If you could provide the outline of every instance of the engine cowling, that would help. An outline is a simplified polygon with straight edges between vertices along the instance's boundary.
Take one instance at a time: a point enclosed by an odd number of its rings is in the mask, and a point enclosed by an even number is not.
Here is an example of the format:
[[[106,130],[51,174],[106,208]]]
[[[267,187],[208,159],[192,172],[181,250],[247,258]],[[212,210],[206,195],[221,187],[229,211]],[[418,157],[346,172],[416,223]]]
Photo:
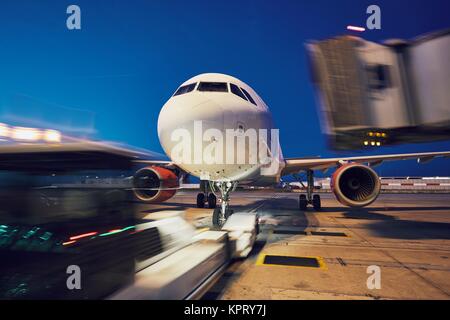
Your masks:
[[[137,171],[133,177],[133,191],[136,197],[140,200],[149,203],[157,203],[165,201],[174,196],[179,185],[179,180],[175,173],[168,169],[156,166],[152,166],[148,167],[145,167]]]
[[[353,163],[342,166],[336,170],[332,177],[331,183],[331,187],[338,201],[346,206],[355,207],[364,207],[376,200],[380,192],[381,186],[380,179],[374,170],[364,165]]]

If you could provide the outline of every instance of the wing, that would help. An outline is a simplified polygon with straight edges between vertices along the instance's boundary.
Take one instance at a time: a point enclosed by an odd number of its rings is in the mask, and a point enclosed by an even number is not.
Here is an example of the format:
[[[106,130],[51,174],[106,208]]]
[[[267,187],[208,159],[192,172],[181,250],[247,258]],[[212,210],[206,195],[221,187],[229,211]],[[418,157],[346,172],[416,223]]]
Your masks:
[[[325,171],[331,168],[350,162],[363,163],[367,163],[371,166],[375,166],[380,164],[385,161],[417,159],[419,163],[425,163],[430,161],[437,157],[450,157],[450,151],[443,152],[435,152],[419,153],[399,154],[385,155],[369,156],[333,158],[294,158],[285,160],[285,166],[282,172],[282,175],[287,175],[299,172],[300,171],[309,169],[314,170],[321,170]]]

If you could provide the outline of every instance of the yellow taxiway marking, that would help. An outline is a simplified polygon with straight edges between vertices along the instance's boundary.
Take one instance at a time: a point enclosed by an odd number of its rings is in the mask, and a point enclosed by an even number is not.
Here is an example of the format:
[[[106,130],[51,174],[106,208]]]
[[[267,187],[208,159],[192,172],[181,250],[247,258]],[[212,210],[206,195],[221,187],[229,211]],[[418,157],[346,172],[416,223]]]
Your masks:
[[[210,230],[210,228],[204,227],[205,228],[196,229],[195,233],[199,234],[200,233],[205,232]]]

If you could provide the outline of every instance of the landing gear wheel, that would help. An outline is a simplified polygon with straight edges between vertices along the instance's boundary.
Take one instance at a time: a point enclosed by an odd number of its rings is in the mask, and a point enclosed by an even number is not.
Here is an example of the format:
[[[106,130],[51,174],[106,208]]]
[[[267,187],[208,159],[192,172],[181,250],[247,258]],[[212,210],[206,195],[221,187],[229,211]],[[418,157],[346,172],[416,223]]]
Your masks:
[[[230,210],[226,210],[226,214],[224,215],[222,215],[222,209],[219,207],[218,207],[214,209],[212,220],[213,224],[214,227],[219,228],[220,228],[224,225],[230,214]]]
[[[197,208],[204,208],[205,202],[205,195],[203,193],[199,193],[197,196]]]
[[[316,211],[320,211],[321,209],[321,202],[320,195],[316,194],[314,196],[313,194],[313,199],[312,201],[313,207]]]
[[[221,208],[215,208],[213,214],[212,218],[212,222],[214,227],[221,227],[220,222]]]
[[[214,193],[210,193],[208,196],[207,200],[208,204],[208,208],[216,208],[217,199]]]
[[[221,228],[225,223],[230,215],[234,213],[230,208],[229,210],[230,193],[234,191],[237,186],[237,182],[225,181],[220,181],[211,184],[211,188],[214,193],[220,192],[221,196],[221,203],[219,208],[215,208],[213,214],[212,221],[215,228]]]
[[[308,202],[306,196],[307,195],[301,194],[299,197],[299,209],[302,211],[306,211],[307,209]]]

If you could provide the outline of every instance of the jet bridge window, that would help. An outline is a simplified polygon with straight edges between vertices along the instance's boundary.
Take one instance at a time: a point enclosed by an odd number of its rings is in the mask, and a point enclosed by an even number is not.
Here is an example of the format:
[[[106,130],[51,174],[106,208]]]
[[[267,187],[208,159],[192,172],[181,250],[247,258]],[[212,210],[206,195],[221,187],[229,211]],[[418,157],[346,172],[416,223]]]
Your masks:
[[[239,87],[234,84],[230,83],[230,88],[232,93],[238,96],[247,101],[247,99],[240,89],[239,88]]]
[[[194,83],[190,84],[182,86],[177,90],[173,96],[176,96],[188,93],[194,90],[195,87],[197,83]]]
[[[368,76],[368,83],[370,88],[376,90],[382,90],[391,87],[390,74],[390,69],[388,65],[383,65],[377,64],[379,65],[371,65],[366,67],[367,72]]]
[[[200,83],[198,87],[198,91],[207,92],[228,92],[228,90],[227,83],[219,82],[200,82]]]
[[[241,88],[241,89],[249,101],[256,106],[257,105],[253,98],[252,97],[245,89]]]

